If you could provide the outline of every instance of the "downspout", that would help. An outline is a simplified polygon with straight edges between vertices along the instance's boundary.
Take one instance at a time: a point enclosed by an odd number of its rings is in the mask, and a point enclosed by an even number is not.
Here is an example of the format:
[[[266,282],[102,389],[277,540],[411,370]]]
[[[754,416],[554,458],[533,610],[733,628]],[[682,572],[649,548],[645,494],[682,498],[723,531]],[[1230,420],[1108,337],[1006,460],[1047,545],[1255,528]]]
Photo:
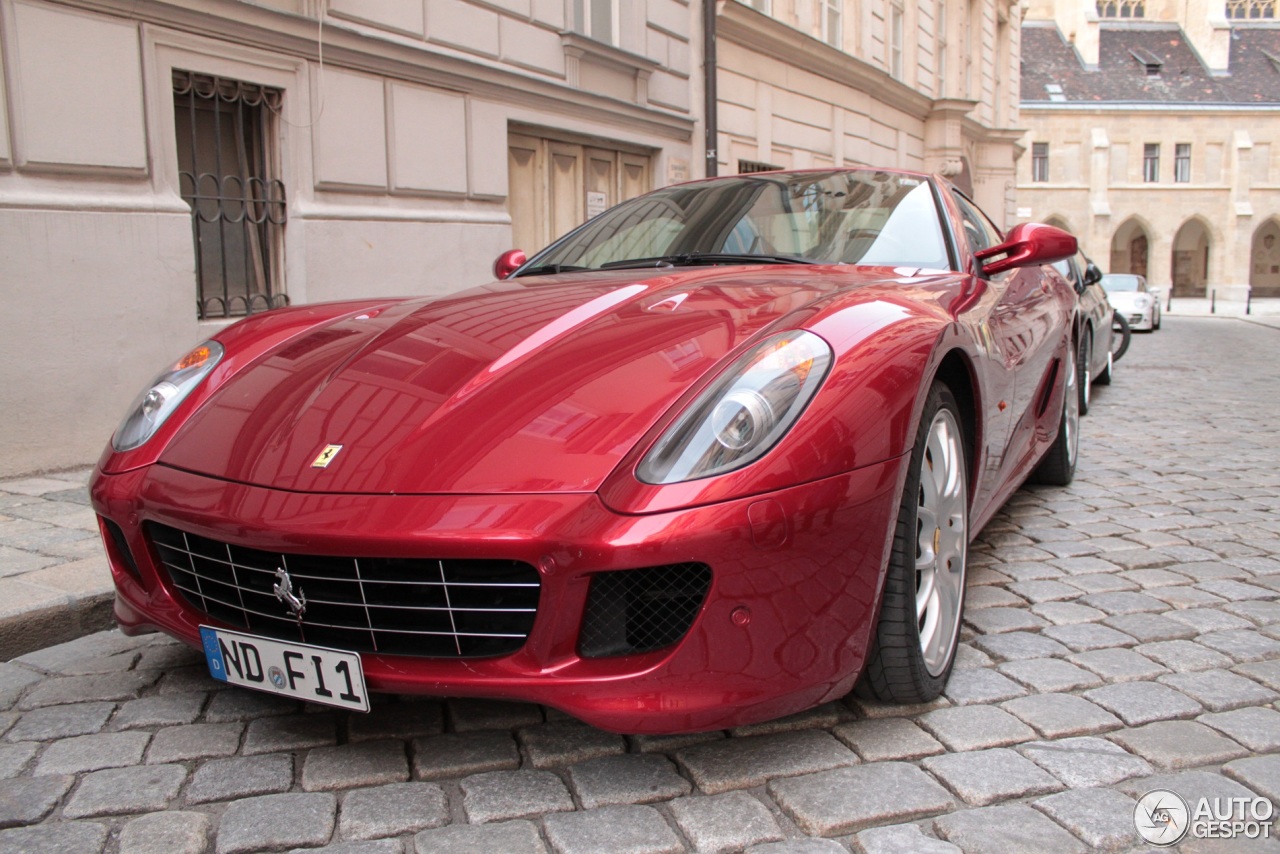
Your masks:
[[[718,173],[718,132],[717,103],[718,99],[716,83],[717,71],[716,36],[717,0],[703,0],[704,116],[705,177],[715,177]]]

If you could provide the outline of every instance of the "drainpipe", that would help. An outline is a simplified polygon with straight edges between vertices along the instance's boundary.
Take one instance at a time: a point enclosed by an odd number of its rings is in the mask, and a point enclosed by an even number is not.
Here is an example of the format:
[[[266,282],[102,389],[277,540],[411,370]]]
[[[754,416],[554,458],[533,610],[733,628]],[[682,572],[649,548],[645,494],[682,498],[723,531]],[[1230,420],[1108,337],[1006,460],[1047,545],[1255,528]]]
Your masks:
[[[705,173],[706,177],[715,177],[718,173],[718,145],[717,92],[716,79],[717,71],[716,36],[717,0],[703,0],[704,108],[704,123]]]

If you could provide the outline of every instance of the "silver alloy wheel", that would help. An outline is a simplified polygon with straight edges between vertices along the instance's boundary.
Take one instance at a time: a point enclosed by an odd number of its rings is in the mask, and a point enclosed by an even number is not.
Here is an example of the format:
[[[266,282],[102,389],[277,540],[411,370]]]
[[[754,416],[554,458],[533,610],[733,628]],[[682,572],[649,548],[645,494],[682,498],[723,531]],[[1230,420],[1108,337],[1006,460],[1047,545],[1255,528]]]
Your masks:
[[[1063,390],[1066,397],[1062,429],[1067,432],[1067,462],[1069,466],[1074,466],[1078,451],[1080,410],[1077,386],[1076,354],[1074,352],[1067,362],[1066,388]]]
[[[960,623],[966,571],[967,535],[967,492],[961,431],[951,410],[941,409],[935,416],[930,428],[921,463],[917,508],[916,617],[923,661],[930,675],[937,677],[944,672],[952,656]]]

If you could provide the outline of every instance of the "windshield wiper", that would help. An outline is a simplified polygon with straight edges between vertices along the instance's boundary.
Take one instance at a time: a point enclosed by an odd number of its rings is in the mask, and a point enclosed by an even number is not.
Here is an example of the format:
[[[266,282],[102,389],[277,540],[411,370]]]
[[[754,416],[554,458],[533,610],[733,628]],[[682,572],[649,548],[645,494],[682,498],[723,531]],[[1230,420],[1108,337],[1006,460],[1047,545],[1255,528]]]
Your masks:
[[[520,277],[526,276],[556,274],[574,272],[595,269],[591,267],[565,264],[546,264],[519,272]]]
[[[692,252],[654,257],[630,259],[608,262],[601,265],[600,269],[691,266],[726,264],[818,264],[822,262],[800,256],[774,254],[718,253]]]

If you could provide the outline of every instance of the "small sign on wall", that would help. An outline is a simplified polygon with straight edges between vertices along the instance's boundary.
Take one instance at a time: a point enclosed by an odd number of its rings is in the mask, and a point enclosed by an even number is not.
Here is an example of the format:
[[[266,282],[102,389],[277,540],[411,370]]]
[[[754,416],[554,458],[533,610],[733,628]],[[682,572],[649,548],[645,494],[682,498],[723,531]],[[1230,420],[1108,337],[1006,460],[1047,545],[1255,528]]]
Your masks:
[[[588,219],[592,218],[605,211],[607,206],[607,197],[605,192],[598,192],[588,191],[586,194],[586,214]]]
[[[667,164],[667,180],[668,184],[682,183],[689,180],[689,164],[687,160],[673,157],[668,159]]]

